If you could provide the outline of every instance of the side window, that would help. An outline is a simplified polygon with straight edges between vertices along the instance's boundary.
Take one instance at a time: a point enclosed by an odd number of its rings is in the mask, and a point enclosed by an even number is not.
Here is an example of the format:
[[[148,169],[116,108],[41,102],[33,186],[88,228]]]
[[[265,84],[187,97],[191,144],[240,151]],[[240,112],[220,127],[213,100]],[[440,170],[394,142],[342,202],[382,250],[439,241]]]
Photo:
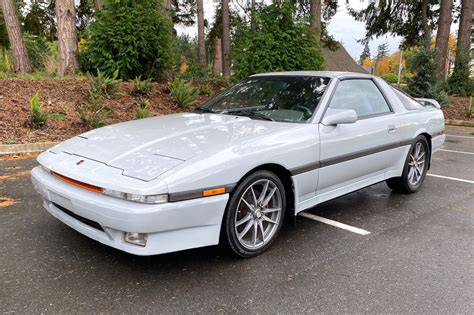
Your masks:
[[[394,90],[396,94],[406,109],[411,110],[415,110],[423,108],[423,105],[413,99],[402,92],[394,88]]]
[[[333,96],[329,107],[335,109],[353,109],[357,114],[359,118],[361,117],[384,113],[390,112],[390,109],[383,96],[372,80],[362,79],[351,79],[342,81],[339,83]]]

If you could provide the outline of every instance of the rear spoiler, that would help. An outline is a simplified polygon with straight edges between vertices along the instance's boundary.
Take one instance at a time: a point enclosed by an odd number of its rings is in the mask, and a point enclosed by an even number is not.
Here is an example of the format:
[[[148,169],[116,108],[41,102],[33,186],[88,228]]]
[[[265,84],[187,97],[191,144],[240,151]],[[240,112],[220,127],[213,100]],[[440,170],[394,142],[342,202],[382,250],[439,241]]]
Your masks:
[[[422,98],[416,98],[414,99],[422,105],[425,106],[431,106],[436,108],[439,109],[441,108],[440,104],[435,100],[434,99]]]

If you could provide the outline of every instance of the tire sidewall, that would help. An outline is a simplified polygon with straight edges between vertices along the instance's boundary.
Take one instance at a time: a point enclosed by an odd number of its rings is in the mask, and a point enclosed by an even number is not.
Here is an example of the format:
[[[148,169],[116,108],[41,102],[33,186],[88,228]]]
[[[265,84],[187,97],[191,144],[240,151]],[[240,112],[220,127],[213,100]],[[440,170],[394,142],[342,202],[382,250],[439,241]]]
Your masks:
[[[264,252],[273,242],[277,237],[282,226],[285,217],[286,203],[285,187],[279,177],[270,171],[260,170],[253,173],[248,176],[240,182],[231,195],[225,211],[223,237],[234,253],[241,257],[248,258],[256,256]],[[282,207],[279,224],[273,236],[266,245],[254,250],[246,248],[238,241],[235,229],[235,217],[240,198],[249,186],[256,181],[262,179],[268,179],[275,183],[280,190],[282,201]]]

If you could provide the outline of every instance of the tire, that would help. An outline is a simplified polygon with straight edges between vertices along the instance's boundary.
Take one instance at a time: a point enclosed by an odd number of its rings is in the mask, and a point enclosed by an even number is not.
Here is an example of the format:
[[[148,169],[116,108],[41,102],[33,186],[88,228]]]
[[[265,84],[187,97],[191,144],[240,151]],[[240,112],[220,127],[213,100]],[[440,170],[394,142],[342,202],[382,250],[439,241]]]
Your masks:
[[[415,140],[411,147],[408,155],[406,159],[402,175],[401,177],[390,178],[386,182],[389,188],[397,192],[409,194],[410,193],[414,193],[418,191],[422,185],[426,176],[430,159],[430,148],[426,137],[422,136],[418,136]]]
[[[223,227],[221,235],[223,242],[235,255],[245,258],[250,258],[259,255],[268,249],[276,238],[283,224],[285,215],[286,203],[285,189],[282,182],[277,175],[269,171],[261,170],[253,173],[244,179],[236,188],[231,195],[226,210],[223,221]]]

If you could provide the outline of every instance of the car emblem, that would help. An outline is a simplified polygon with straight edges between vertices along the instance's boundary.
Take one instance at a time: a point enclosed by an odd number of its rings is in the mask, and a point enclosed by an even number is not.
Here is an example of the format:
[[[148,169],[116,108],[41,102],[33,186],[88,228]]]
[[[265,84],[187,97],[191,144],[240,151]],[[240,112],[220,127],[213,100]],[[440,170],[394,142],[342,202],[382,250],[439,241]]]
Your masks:
[[[78,165],[79,165],[83,163],[84,162],[86,162],[84,160],[80,160],[75,164]]]

